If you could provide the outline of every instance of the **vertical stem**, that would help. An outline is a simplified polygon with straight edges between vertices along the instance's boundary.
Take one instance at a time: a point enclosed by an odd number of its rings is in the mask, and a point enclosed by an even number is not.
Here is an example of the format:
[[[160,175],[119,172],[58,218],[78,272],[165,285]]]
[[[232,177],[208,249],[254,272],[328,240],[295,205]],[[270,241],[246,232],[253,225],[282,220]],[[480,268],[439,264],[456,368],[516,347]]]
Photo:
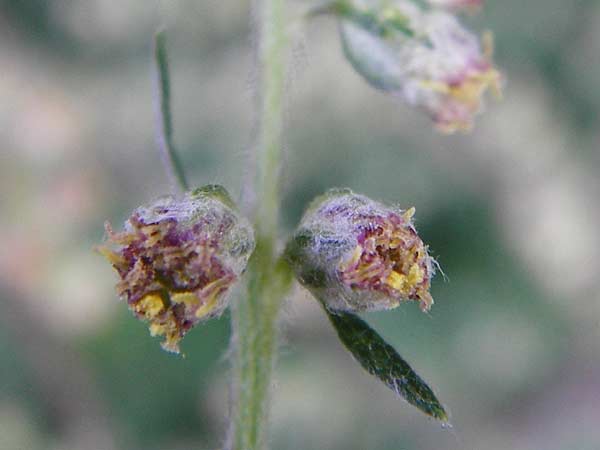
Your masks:
[[[233,398],[229,440],[226,448],[230,450],[265,450],[268,433],[271,382],[274,364],[278,333],[277,320],[282,298],[289,288],[292,278],[287,264],[282,260],[275,262],[272,255],[272,248],[264,241],[259,240],[254,254],[248,268],[248,279],[245,296],[240,298],[232,312],[234,349],[233,374]]]
[[[165,167],[170,184],[174,190],[178,190],[187,191],[189,187],[180,161],[177,155],[173,141],[173,134],[172,117],[170,101],[170,82],[166,44],[166,35],[164,30],[161,30],[156,33],[154,43],[154,53],[158,90],[158,99],[156,100],[157,132],[157,137],[161,158]]]
[[[277,260],[275,253],[279,207],[280,170],[282,147],[285,69],[284,0],[259,0],[259,22],[260,118],[260,126],[256,152],[255,196],[258,202],[254,212],[254,220],[257,237],[257,246],[248,266],[246,290],[232,310],[232,318],[234,351],[232,368],[233,374],[232,409],[230,421],[231,426],[227,448],[234,450],[261,450],[266,448],[271,382],[277,344],[277,319],[282,299],[289,287],[291,280],[289,268],[283,260]]]
[[[285,65],[285,49],[286,43],[284,25],[284,0],[259,0],[259,19],[260,23],[259,38],[259,64],[261,72],[260,103],[260,126],[257,150],[257,167],[255,179],[256,191],[258,202],[255,220],[258,234],[274,238],[277,233],[277,224],[279,205],[279,181],[282,145],[284,101]]]

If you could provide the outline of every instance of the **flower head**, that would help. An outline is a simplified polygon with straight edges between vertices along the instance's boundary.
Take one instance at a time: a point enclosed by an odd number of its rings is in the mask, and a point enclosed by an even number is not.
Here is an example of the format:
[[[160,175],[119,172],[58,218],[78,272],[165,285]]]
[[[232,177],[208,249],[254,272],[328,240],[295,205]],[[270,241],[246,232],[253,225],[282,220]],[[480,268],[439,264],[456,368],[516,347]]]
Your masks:
[[[356,70],[374,87],[398,95],[410,104],[422,108],[431,116],[439,130],[447,133],[470,130],[475,115],[481,110],[483,94],[489,89],[500,95],[501,76],[492,63],[492,43],[491,34],[484,35],[483,43],[474,35],[464,28],[454,16],[444,10],[434,9],[425,10],[406,0],[396,0],[384,8],[376,0],[364,1],[354,0],[341,16],[341,35],[345,54]]]
[[[323,301],[328,309],[335,311],[369,311],[395,308],[402,301],[418,301],[423,312],[429,310],[434,301],[429,292],[431,279],[434,274],[434,261],[428,254],[427,247],[419,237],[412,222],[414,208],[405,211],[390,207],[348,190],[331,190],[314,201],[305,214],[297,231],[287,247],[286,254],[296,273],[299,281]]]
[[[108,236],[108,244],[98,247],[98,251],[106,257],[116,270],[120,278],[116,286],[117,294],[126,301],[131,311],[140,319],[148,321],[150,334],[164,337],[162,345],[165,350],[178,353],[180,339],[195,325],[199,322],[221,314],[227,305],[227,293],[244,269],[254,246],[253,230],[247,220],[240,216],[225,190],[219,186],[207,186],[186,194],[180,199],[165,197],[148,206],[142,206],[135,210],[126,222],[122,232],[114,232],[109,222],[105,225]]]

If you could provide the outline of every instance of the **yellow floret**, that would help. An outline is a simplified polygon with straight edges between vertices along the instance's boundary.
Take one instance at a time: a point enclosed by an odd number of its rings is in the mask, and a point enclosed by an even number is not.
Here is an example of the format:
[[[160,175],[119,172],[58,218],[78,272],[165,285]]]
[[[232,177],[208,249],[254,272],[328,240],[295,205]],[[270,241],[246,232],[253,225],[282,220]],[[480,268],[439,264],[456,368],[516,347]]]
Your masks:
[[[177,293],[171,294],[171,300],[175,303],[183,303],[187,306],[192,306],[196,303],[198,302],[198,298],[195,293],[191,292],[179,292],[181,293]]]
[[[407,277],[406,276],[395,271],[392,271],[385,281],[388,285],[394,289],[402,292],[407,281]]]
[[[219,296],[223,289],[226,285],[227,287],[228,281],[224,279],[219,279],[212,282],[207,285],[202,289],[201,296],[205,297],[205,302],[197,309],[195,314],[197,318],[202,318],[211,313],[214,309],[218,300]]]
[[[484,72],[475,74],[470,76],[462,83],[456,86],[450,86],[447,93],[460,102],[475,108],[479,104],[481,97],[487,88],[490,87],[499,96],[499,73],[495,70],[491,68]]]
[[[143,313],[149,318],[155,317],[162,311],[164,307],[162,299],[158,294],[148,294],[141,299],[135,306],[135,310],[138,312]]]
[[[112,250],[106,246],[96,246],[96,250],[103,256],[113,265],[117,267],[122,267],[126,266],[126,260],[118,253]]]
[[[408,278],[408,283],[410,287],[413,287],[418,284],[422,282],[424,278],[424,274],[423,271],[418,264],[414,263],[411,267],[409,271]]]
[[[402,214],[402,216],[406,222],[409,222],[413,217],[416,211],[416,209],[415,207],[411,207]]]
[[[150,335],[153,336],[157,336],[164,335],[166,331],[166,326],[161,324],[153,323],[149,326]]]

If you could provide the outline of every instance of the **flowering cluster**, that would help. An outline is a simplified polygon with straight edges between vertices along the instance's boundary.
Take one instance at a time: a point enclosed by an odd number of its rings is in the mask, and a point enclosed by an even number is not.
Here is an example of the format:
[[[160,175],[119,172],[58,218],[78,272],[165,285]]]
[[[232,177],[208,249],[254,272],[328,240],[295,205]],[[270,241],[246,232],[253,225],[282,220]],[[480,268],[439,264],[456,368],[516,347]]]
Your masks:
[[[423,311],[428,311],[433,303],[429,290],[435,264],[417,233],[412,222],[414,208],[405,211],[389,207],[348,190],[331,190],[314,201],[305,214],[297,231],[287,247],[286,254],[300,281],[306,287],[332,311],[370,311],[395,308],[402,301],[417,301]]]
[[[387,2],[376,0],[338,0],[333,10],[340,18],[341,39],[346,56],[356,70],[375,88],[396,94],[410,104],[424,109],[432,118],[440,131],[448,133],[470,130],[475,115],[481,110],[483,93],[489,89],[500,95],[501,76],[492,63],[492,40],[490,34],[484,35],[483,42],[461,25],[457,18],[445,9],[479,6],[480,0],[429,0],[433,6],[425,8],[409,0],[394,0]]]
[[[163,349],[177,353],[179,340],[198,322],[221,314],[227,305],[227,293],[244,269],[254,246],[253,232],[249,223],[239,215],[225,190],[219,186],[208,186],[186,194],[182,199],[165,197],[148,206],[144,206],[135,210],[125,224],[124,232],[115,232],[107,222],[108,244],[97,248],[106,257],[116,270],[120,278],[116,286],[117,294],[126,301],[129,307],[138,318],[148,321],[151,335],[163,336]]]

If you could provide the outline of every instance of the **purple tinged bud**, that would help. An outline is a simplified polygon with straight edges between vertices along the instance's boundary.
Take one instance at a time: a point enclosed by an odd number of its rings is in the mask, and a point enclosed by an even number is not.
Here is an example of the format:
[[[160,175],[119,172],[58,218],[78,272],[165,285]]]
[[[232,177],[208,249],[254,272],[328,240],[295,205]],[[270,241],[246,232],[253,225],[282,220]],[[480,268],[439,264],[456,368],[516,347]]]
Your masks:
[[[433,303],[429,290],[432,278],[435,272],[435,262],[415,230],[412,220],[414,208],[403,210],[385,205],[346,189],[335,189],[314,200],[305,213],[295,234],[287,245],[286,256],[301,283],[320,299],[329,310],[355,312],[391,309],[406,301],[417,301],[423,311],[428,311]]]
[[[345,55],[357,72],[373,87],[400,97],[407,103],[423,110],[433,119],[438,130],[447,133],[470,130],[475,116],[481,111],[485,92],[489,89],[499,97],[501,90],[502,78],[492,62],[492,33],[484,34],[482,42],[472,33],[461,25],[457,18],[447,11],[439,8],[424,8],[408,0],[396,0],[384,3],[374,0],[340,0],[337,13],[340,17],[340,32]],[[437,0],[436,4],[443,7],[476,6],[479,1],[447,1]]]
[[[254,237],[251,225],[238,212],[226,191],[220,186],[210,185],[185,194],[182,198],[164,197],[149,205],[137,208],[125,223],[123,232],[115,232],[107,221],[105,226],[109,241],[97,250],[106,257],[118,273],[120,280],[116,286],[117,294],[127,302],[129,309],[140,319],[148,322],[151,335],[163,337],[162,347],[167,351],[179,353],[179,340],[198,323],[221,314],[228,305],[228,293],[243,271],[254,248]]]

